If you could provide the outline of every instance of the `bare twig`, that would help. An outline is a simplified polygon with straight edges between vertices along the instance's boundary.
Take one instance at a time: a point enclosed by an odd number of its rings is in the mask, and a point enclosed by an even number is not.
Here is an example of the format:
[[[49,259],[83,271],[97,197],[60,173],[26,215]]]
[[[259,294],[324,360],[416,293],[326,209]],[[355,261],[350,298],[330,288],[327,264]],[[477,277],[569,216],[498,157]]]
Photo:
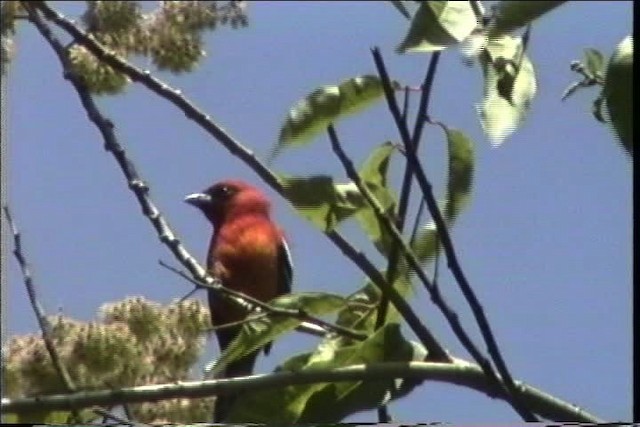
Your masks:
[[[430,98],[436,71],[440,56],[440,52],[434,52],[431,56],[428,68],[422,85],[418,111],[417,112],[412,140],[412,145],[417,152],[424,127],[424,122],[423,118],[427,116]],[[398,206],[398,211],[395,224],[399,231],[403,232],[406,220],[410,197],[413,173],[410,163],[407,161],[405,165]],[[397,272],[398,262],[400,251],[399,247],[396,245],[391,248],[389,255],[386,276],[388,282],[392,283]],[[401,116],[402,122],[407,126],[406,101]],[[416,225],[420,218],[420,212],[422,209],[422,201],[420,207],[416,220]],[[381,301],[381,311],[385,314],[386,310]],[[407,99],[407,95],[405,95],[405,100]]]
[[[377,69],[381,79],[389,108],[406,148],[407,160],[414,172],[432,217],[436,225],[439,237],[445,252],[448,265],[472,311],[492,358],[498,370],[505,380],[506,392],[513,407],[525,421],[536,421],[537,419],[519,399],[517,390],[498,346],[482,307],[480,303],[468,282],[457,259],[452,240],[449,234],[443,217],[437,204],[432,188],[413,146],[406,124],[402,121],[401,116],[384,62],[378,48],[373,48],[372,53]],[[466,340],[465,348],[472,352],[472,356],[483,368],[492,380],[498,385],[497,376],[492,367],[477,349],[470,339]],[[453,317],[453,313],[448,314],[442,309],[446,305],[439,293],[432,293],[432,300],[440,307],[452,326],[451,320],[455,319],[458,324],[457,316]],[[461,326],[456,334],[461,341],[466,334]]]
[[[206,330],[207,332],[211,332],[243,325],[257,320],[266,318],[270,314],[263,312],[261,313],[257,313],[249,315],[243,319],[238,321],[230,322],[214,326]]]
[[[42,338],[53,365],[63,382],[65,389],[68,393],[74,393],[78,391],[76,386],[61,360],[51,336],[51,325],[37,297],[30,268],[22,247],[22,240],[20,232],[14,221],[8,206],[3,206],[6,219],[12,233],[14,242],[14,248],[13,252],[22,272],[24,282],[29,298],[30,303],[35,314],[41,331]],[[94,408],[93,412],[99,415],[111,418],[115,418],[109,411],[99,408]],[[72,417],[80,420],[78,409],[71,407]],[[124,423],[131,425],[131,423]]]
[[[66,31],[80,44],[109,66],[126,75],[133,81],[141,83],[150,90],[178,107],[188,118],[194,121],[217,140],[234,155],[246,163],[267,184],[286,199],[284,187],[275,175],[247,149],[230,136],[203,112],[197,108],[177,91],[152,76],[149,72],[140,70],[107,49],[67,19],[56,12],[43,2],[34,2],[33,6],[39,9],[45,17]],[[323,232],[350,260],[364,272],[381,291],[387,295],[398,311],[423,343],[428,342],[429,333],[406,301],[384,278],[369,259],[334,229]],[[188,262],[187,268],[197,279],[207,279],[206,273],[193,258],[182,252],[184,250],[172,233],[167,235],[168,228],[162,219],[162,223],[154,224],[162,240],[171,247],[174,254],[181,261]],[[145,195],[147,188],[141,181],[131,188],[141,187],[137,194]],[[433,354],[434,360],[449,360],[448,354]],[[158,213],[155,209],[148,218],[158,221]],[[77,89],[82,97],[86,97],[86,91],[81,86]],[[140,204],[147,204],[138,196]],[[158,225],[164,225],[160,230]]]
[[[457,316],[447,305],[424,272],[410,247],[404,240],[402,235],[394,224],[392,219],[387,216],[379,202],[362,181],[353,163],[346,154],[340,145],[337,135],[333,126],[329,125],[327,129],[332,148],[335,153],[341,162],[349,178],[354,182],[373,210],[377,218],[389,232],[395,243],[401,250],[403,255],[406,259],[420,280],[432,295],[437,295],[439,302],[438,306],[447,314],[447,319],[455,319],[457,326],[451,326],[458,330],[460,340],[468,345],[476,354],[480,354],[457,320]],[[436,348],[438,352],[444,351],[435,338],[431,336],[431,342],[426,347],[430,353]]]
[[[414,362],[390,362],[356,365],[327,369],[311,369],[296,371],[280,371],[276,373],[203,381],[184,382],[123,388],[118,390],[87,391],[68,395],[54,395],[31,398],[7,399],[3,397],[0,407],[0,413],[11,413],[38,410],[67,410],[72,407],[80,408],[95,405],[106,406],[120,404],[124,402],[133,403],[150,402],[178,398],[196,398],[244,390],[259,390],[273,388],[281,388],[288,385],[348,381],[361,381],[394,378],[411,378],[455,384],[482,392],[493,398],[504,399],[504,395],[496,395],[494,386],[478,366],[457,358],[453,363]],[[602,423],[602,420],[574,405],[559,399],[522,382],[517,382],[523,398],[531,408],[544,418],[559,421],[569,421],[593,423]]]
[[[328,331],[350,338],[360,341],[364,340],[368,337],[366,334],[333,324],[311,315],[300,309],[288,309],[279,307],[275,307],[242,293],[220,285],[216,290],[220,293],[239,299],[251,306],[273,315],[284,316],[297,319],[308,324],[314,325],[326,332]],[[159,260],[160,265],[171,271],[193,284],[197,287],[202,288],[212,289],[212,285],[194,279],[190,277],[185,273]],[[316,328],[307,326],[303,331],[316,335],[318,330]]]
[[[148,186],[142,181],[135,168],[134,164],[116,138],[113,124],[101,114],[87,89],[72,71],[62,46],[38,17],[34,15],[33,19],[38,28],[55,50],[66,71],[65,76],[74,86],[89,117],[103,135],[106,150],[113,154],[143,210],[143,214],[151,221],[162,242],[171,250],[174,256],[191,272],[192,278],[181,272],[176,272],[197,286],[211,289],[226,298],[233,301],[246,309],[253,307],[258,307],[273,314],[292,317],[315,324],[325,329],[360,340],[367,338],[364,334],[355,332],[343,327],[334,325],[309,315],[300,310],[291,310],[273,307],[256,299],[222,286],[218,280],[209,276],[182,245],[150,197]],[[166,268],[172,268],[161,262]]]
[[[44,310],[37,297],[30,268],[23,251],[20,231],[14,222],[8,206],[3,206],[3,208],[7,222],[12,232],[14,245],[13,253],[20,267],[22,274],[25,287],[27,291],[30,303],[39,325],[44,343],[53,365],[61,379],[63,383],[65,390],[70,393],[76,392],[77,389],[66,368],[63,364],[57,351],[51,335],[51,325],[45,314]],[[77,416],[76,408],[73,409]]]

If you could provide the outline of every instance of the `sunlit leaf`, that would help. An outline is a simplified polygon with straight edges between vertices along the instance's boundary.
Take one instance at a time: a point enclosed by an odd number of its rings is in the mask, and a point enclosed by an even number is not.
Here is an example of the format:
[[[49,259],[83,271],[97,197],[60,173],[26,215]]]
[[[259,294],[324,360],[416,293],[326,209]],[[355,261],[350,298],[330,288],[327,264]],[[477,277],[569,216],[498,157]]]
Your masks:
[[[375,316],[375,310],[380,298],[381,291],[373,284],[368,279],[366,284],[360,289],[348,297],[349,301],[355,305],[340,310],[337,317],[336,324],[367,333],[373,332],[373,316]]]
[[[518,1],[502,1],[498,3],[496,16],[489,33],[489,38],[500,36],[527,25],[536,19],[556,8],[566,2],[564,1],[545,1],[547,0],[527,1],[520,0]]]
[[[292,330],[301,324],[302,320],[289,316],[280,316],[271,314],[267,316],[260,316],[256,320],[245,323],[238,335],[220,357],[211,366],[207,373],[207,377],[213,378],[231,362],[240,358],[245,355],[262,347],[284,333]],[[283,295],[269,302],[273,307],[300,310],[311,315],[324,315],[341,309],[347,304],[347,300],[343,297],[334,294],[322,293],[312,293],[308,292]]]
[[[324,86],[317,89],[296,104],[290,111],[280,131],[278,141],[270,157],[274,158],[282,149],[307,143],[320,132],[324,132],[327,126],[339,119],[362,110],[382,98],[383,90],[380,79],[373,75],[363,75],[343,81],[338,85]]]
[[[586,72],[590,75],[594,77],[602,77],[604,74],[605,61],[604,57],[601,52],[595,49],[591,48],[585,48],[584,51],[584,64]]]
[[[460,131],[442,126],[447,138],[449,159],[448,164],[447,196],[445,202],[439,205],[447,226],[451,227],[469,200],[472,189],[474,165],[473,143]],[[412,249],[420,261],[428,261],[435,256],[439,247],[439,241],[434,223],[431,221],[421,229],[412,243]]]
[[[603,92],[609,117],[614,130],[619,142],[631,156],[633,153],[633,40],[631,36],[627,36],[617,47],[615,51],[609,60]]]
[[[402,43],[398,46],[397,51],[401,53],[414,52],[425,52],[438,51],[460,43],[469,36],[477,25],[476,17],[468,1],[430,1],[421,2],[419,8],[412,18],[409,30]]]
[[[493,145],[500,145],[524,120],[529,109],[537,88],[537,84],[533,65],[527,56],[522,53],[522,46],[521,39],[508,36],[490,39],[486,46],[485,54],[479,55],[484,75],[484,94],[482,102],[477,108],[483,128]]]
[[[391,154],[395,151],[395,146],[390,142],[386,142],[374,150],[370,155],[359,172],[360,177],[369,190],[376,198],[387,214],[393,217],[396,203],[395,198],[391,191],[387,187],[387,172]],[[378,219],[373,210],[367,206],[367,208],[359,210],[356,214],[356,218],[376,247],[382,254],[386,254],[392,243],[392,239],[388,231]]]
[[[447,138],[449,157],[449,164],[447,190],[447,202],[444,213],[445,217],[448,221],[453,221],[459,214],[468,201],[472,189],[474,165],[474,154],[472,141],[462,132],[452,128],[444,128]]]
[[[284,388],[275,393],[271,390],[259,391],[245,394],[229,415],[228,422],[264,422],[284,424],[318,422],[336,422],[356,412],[374,408],[389,398],[394,399],[405,395],[418,382],[389,379],[387,380],[339,382],[293,385]],[[403,337],[398,324],[391,323],[378,330],[365,341],[342,347],[338,345],[339,340],[327,339],[322,342],[317,351],[309,355],[299,355],[294,357],[295,371],[321,369],[367,363],[422,360],[425,353]]]
[[[321,175],[316,176],[294,177],[280,177],[287,198],[301,215],[305,217],[322,230],[331,230],[340,222],[352,215],[363,206],[365,202],[354,184],[335,184],[331,176]]]

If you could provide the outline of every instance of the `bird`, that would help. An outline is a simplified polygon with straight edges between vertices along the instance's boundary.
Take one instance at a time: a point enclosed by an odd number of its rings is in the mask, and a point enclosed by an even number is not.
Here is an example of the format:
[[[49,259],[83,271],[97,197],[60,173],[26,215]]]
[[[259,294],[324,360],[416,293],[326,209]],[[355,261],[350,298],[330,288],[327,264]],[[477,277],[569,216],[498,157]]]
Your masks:
[[[263,302],[267,302],[281,295],[290,293],[293,276],[293,266],[290,252],[282,229],[272,221],[270,201],[262,191],[244,181],[231,179],[215,183],[203,191],[187,195],[184,201],[200,210],[213,228],[206,259],[207,272],[219,280],[224,287],[240,292]],[[214,327],[241,321],[248,315],[247,311],[233,302],[225,299],[209,288],[208,293],[211,321]],[[260,349],[231,362],[220,374],[218,378],[228,378],[251,375]],[[214,409],[213,422],[224,422],[240,393],[218,395]],[[242,324],[215,330],[221,354],[240,333]],[[270,352],[271,342],[263,347],[265,354]]]

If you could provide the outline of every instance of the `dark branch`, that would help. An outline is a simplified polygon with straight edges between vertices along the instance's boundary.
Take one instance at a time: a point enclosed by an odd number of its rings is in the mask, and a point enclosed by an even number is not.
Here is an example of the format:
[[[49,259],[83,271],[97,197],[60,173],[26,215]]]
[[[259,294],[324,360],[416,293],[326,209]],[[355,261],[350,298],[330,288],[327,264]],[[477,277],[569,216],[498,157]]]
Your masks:
[[[33,6],[38,8],[47,18],[66,31],[80,44],[94,54],[97,58],[118,71],[128,76],[132,81],[139,82],[153,92],[175,105],[190,119],[194,121],[217,140],[234,155],[246,163],[267,184],[286,199],[284,188],[276,176],[246,148],[230,136],[219,126],[210,119],[208,115],[197,108],[176,90],[152,76],[149,72],[140,70],[107,49],[67,19],[60,15],[43,2],[34,3]],[[389,285],[374,265],[363,253],[359,251],[336,230],[323,232],[351,261],[363,271],[382,292],[388,294],[391,301],[412,329],[421,340],[426,337],[426,330],[409,305],[395,289]],[[159,234],[167,237],[167,243],[171,241],[172,251],[181,260],[188,260],[190,264],[186,267],[199,281],[208,277],[202,268],[191,257],[187,258],[185,254],[177,253],[178,249],[183,250],[177,239],[171,240],[172,235]]]
[[[190,277],[185,273],[159,260],[160,265],[173,272],[194,285],[199,288],[215,289],[219,293],[226,294],[230,297],[235,298],[243,302],[243,306],[249,305],[249,310],[253,310],[257,308],[262,311],[273,315],[290,317],[316,326],[322,329],[325,333],[329,331],[337,334],[343,336],[360,341],[367,339],[367,335],[357,331],[327,322],[314,316],[310,315],[302,310],[290,309],[275,307],[242,293],[223,286],[218,286],[201,281],[196,280]],[[301,328],[303,332],[318,335],[318,329],[306,327]],[[245,323],[244,320],[238,323]],[[247,320],[256,320],[254,318]],[[228,327],[228,325],[223,326]]]
[[[389,77],[381,55],[379,49],[373,48],[372,52],[377,69],[382,81],[388,105],[404,144],[408,163],[414,172],[432,217],[436,225],[439,237],[446,255],[448,265],[472,311],[492,358],[498,370],[505,380],[506,392],[513,407],[525,421],[538,421],[531,411],[518,399],[518,392],[500,351],[482,307],[480,303],[468,282],[457,259],[452,240],[448,232],[445,221],[439,208],[430,183],[415,151],[406,124],[402,121],[401,116]],[[464,331],[460,325],[457,335],[475,359],[483,368],[492,381],[499,385],[496,374],[490,364],[478,350]],[[435,289],[431,293],[434,301],[441,309],[450,322],[454,320],[459,325],[458,317],[452,312],[448,314],[441,308],[446,306],[439,293],[433,293]]]
[[[329,125],[327,129],[332,148],[334,152],[341,162],[349,178],[354,182],[373,210],[377,218],[387,229],[407,260],[412,266],[421,281],[428,287],[432,286],[409,247],[404,241],[401,234],[395,226],[392,221],[385,213],[379,202],[362,181],[355,167],[342,148],[339,141],[333,125]],[[428,342],[423,343],[431,355],[439,355],[446,354],[446,352],[433,335],[428,330]]]
[[[21,237],[19,230],[14,222],[8,206],[4,206],[3,208],[7,222],[12,232],[14,245],[13,253],[20,267],[22,274],[25,287],[27,291],[30,303],[39,325],[44,343],[53,365],[63,382],[64,387],[67,392],[72,393],[78,391],[67,370],[63,364],[55,347],[52,336],[51,325],[37,297],[30,268],[23,251]]]
[[[455,384],[482,392],[493,398],[504,398],[504,396],[496,396],[494,387],[480,368],[463,360],[458,359],[451,363],[403,362],[388,362],[363,365],[354,365],[329,369],[312,369],[297,371],[281,371],[277,373],[255,375],[247,377],[143,386],[124,388],[117,390],[87,391],[69,395],[53,395],[34,398],[3,399],[0,408],[1,413],[20,412],[38,410],[67,410],[71,407],[85,407],[93,405],[116,405],[124,402],[133,403],[149,402],[177,398],[197,398],[242,390],[257,390],[282,388],[289,385],[347,381],[359,381],[397,378],[411,378]],[[602,420],[574,405],[554,397],[519,381],[518,386],[530,407],[546,419],[592,423],[602,423]]]

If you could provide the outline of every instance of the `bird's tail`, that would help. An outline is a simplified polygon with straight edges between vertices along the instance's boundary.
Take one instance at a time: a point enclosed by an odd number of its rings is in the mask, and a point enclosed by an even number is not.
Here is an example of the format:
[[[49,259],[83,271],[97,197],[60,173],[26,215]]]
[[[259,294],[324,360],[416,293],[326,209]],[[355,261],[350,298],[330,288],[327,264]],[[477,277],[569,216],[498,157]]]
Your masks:
[[[252,375],[253,370],[256,359],[259,352],[257,351],[245,356],[229,364],[220,375],[219,378],[229,378]],[[236,393],[222,394],[218,396],[215,403],[213,421],[216,423],[220,423],[225,422],[235,402],[243,392],[234,392]]]

